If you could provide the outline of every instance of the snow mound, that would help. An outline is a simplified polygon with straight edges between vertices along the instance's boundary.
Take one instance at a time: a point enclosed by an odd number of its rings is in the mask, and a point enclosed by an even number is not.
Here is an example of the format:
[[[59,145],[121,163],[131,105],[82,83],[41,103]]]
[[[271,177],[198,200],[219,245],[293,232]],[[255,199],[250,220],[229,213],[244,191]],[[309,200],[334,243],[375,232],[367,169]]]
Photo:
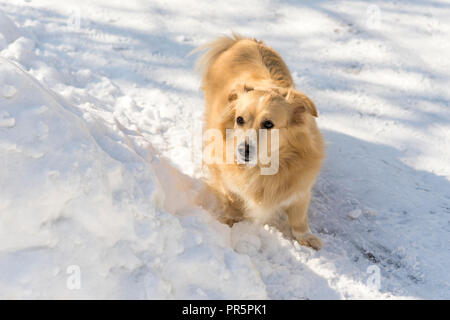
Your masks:
[[[0,50],[4,49],[4,47],[8,44],[12,42],[21,36],[21,34],[19,30],[15,24],[6,14],[1,11],[0,12]]]
[[[240,255],[229,248],[229,230],[220,225],[199,209],[187,216],[176,216],[162,209],[165,193],[153,171],[150,161],[166,174],[170,175],[171,171],[162,160],[152,158],[151,154],[141,155],[126,143],[126,139],[91,116],[81,114],[60,97],[46,88],[14,63],[0,59],[0,86],[4,89],[0,98],[0,217],[0,298],[257,298],[266,298],[264,284],[246,256]],[[80,272],[80,288],[76,290],[68,284],[74,265]],[[167,181],[172,181],[170,176],[165,176]],[[210,228],[211,224],[216,226],[216,230]]]

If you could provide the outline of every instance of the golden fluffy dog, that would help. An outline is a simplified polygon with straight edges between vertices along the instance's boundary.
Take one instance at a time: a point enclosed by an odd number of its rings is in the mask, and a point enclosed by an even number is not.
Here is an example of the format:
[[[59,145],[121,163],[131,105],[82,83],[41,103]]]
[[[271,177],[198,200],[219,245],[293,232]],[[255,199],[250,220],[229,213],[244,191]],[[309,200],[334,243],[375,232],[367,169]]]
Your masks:
[[[301,92],[295,89],[293,81],[287,66],[276,51],[260,42],[233,34],[233,37],[222,37],[198,49],[206,51],[198,62],[203,71],[202,87],[206,102],[206,113],[204,129],[218,129],[222,134],[224,146],[228,140],[226,133],[240,129],[244,131],[251,129],[260,132],[259,129],[278,130],[277,169],[276,174],[261,174],[261,168],[265,166],[259,162],[252,166],[236,162],[228,163],[219,161],[205,165],[209,172],[207,184],[220,198],[224,207],[225,221],[230,224],[243,218],[247,218],[263,222],[268,220],[273,214],[282,210],[287,214],[293,235],[300,244],[318,249],[322,246],[321,240],[310,232],[307,213],[310,200],[311,189],[319,172],[324,155],[324,143],[315,121],[317,111],[313,102]],[[247,137],[241,147],[236,153],[241,153],[245,162],[250,161],[249,156],[251,146]]]

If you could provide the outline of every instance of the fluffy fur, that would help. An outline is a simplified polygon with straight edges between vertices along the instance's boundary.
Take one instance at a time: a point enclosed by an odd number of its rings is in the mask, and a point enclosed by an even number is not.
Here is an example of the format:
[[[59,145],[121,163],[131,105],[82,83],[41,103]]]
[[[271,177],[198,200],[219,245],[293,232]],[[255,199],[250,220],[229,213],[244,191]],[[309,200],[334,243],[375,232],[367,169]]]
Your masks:
[[[279,171],[273,175],[261,175],[259,163],[253,167],[237,164],[208,164],[208,185],[220,198],[225,211],[224,219],[229,225],[244,218],[248,218],[262,222],[268,221],[274,213],[282,210],[287,214],[293,235],[300,244],[319,249],[322,245],[321,240],[310,232],[307,213],[311,189],[319,172],[324,154],[323,140],[315,121],[318,113],[313,102],[306,96],[295,88],[289,69],[277,52],[260,41],[249,39],[233,34],[233,37],[222,37],[198,49],[206,51],[197,63],[203,74],[202,86],[206,103],[206,108],[204,129],[221,129],[225,146],[225,129],[260,129],[262,121],[269,119],[279,131]],[[235,123],[238,116],[245,120],[244,124]]]

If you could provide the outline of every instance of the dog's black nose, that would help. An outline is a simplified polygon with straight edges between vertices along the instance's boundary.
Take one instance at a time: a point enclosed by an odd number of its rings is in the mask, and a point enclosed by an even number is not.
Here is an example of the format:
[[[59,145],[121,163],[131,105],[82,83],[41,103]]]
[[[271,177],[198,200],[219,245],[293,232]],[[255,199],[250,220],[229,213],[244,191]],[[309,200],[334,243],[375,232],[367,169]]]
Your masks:
[[[246,161],[244,162],[249,162],[250,160],[250,152],[253,151],[253,147],[248,143],[246,142],[242,142],[238,147],[238,151],[242,159]]]

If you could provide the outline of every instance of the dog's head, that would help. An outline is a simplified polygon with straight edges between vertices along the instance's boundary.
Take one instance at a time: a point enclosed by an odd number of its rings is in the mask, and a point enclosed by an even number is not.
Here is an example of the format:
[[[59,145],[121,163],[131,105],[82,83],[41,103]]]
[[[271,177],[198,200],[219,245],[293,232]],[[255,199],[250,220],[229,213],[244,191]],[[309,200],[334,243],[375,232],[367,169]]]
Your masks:
[[[291,157],[302,156],[314,143],[313,131],[316,127],[314,118],[318,116],[315,104],[304,94],[294,89],[275,87],[270,88],[260,87],[254,87],[243,84],[236,87],[228,94],[228,104],[220,120],[223,132],[234,132],[233,142],[237,140],[237,146],[234,150],[236,157],[241,164],[251,162],[260,165],[259,156],[265,152],[269,158],[276,151],[279,158],[280,164]],[[275,129],[278,135],[278,144],[274,144],[273,135]]]

